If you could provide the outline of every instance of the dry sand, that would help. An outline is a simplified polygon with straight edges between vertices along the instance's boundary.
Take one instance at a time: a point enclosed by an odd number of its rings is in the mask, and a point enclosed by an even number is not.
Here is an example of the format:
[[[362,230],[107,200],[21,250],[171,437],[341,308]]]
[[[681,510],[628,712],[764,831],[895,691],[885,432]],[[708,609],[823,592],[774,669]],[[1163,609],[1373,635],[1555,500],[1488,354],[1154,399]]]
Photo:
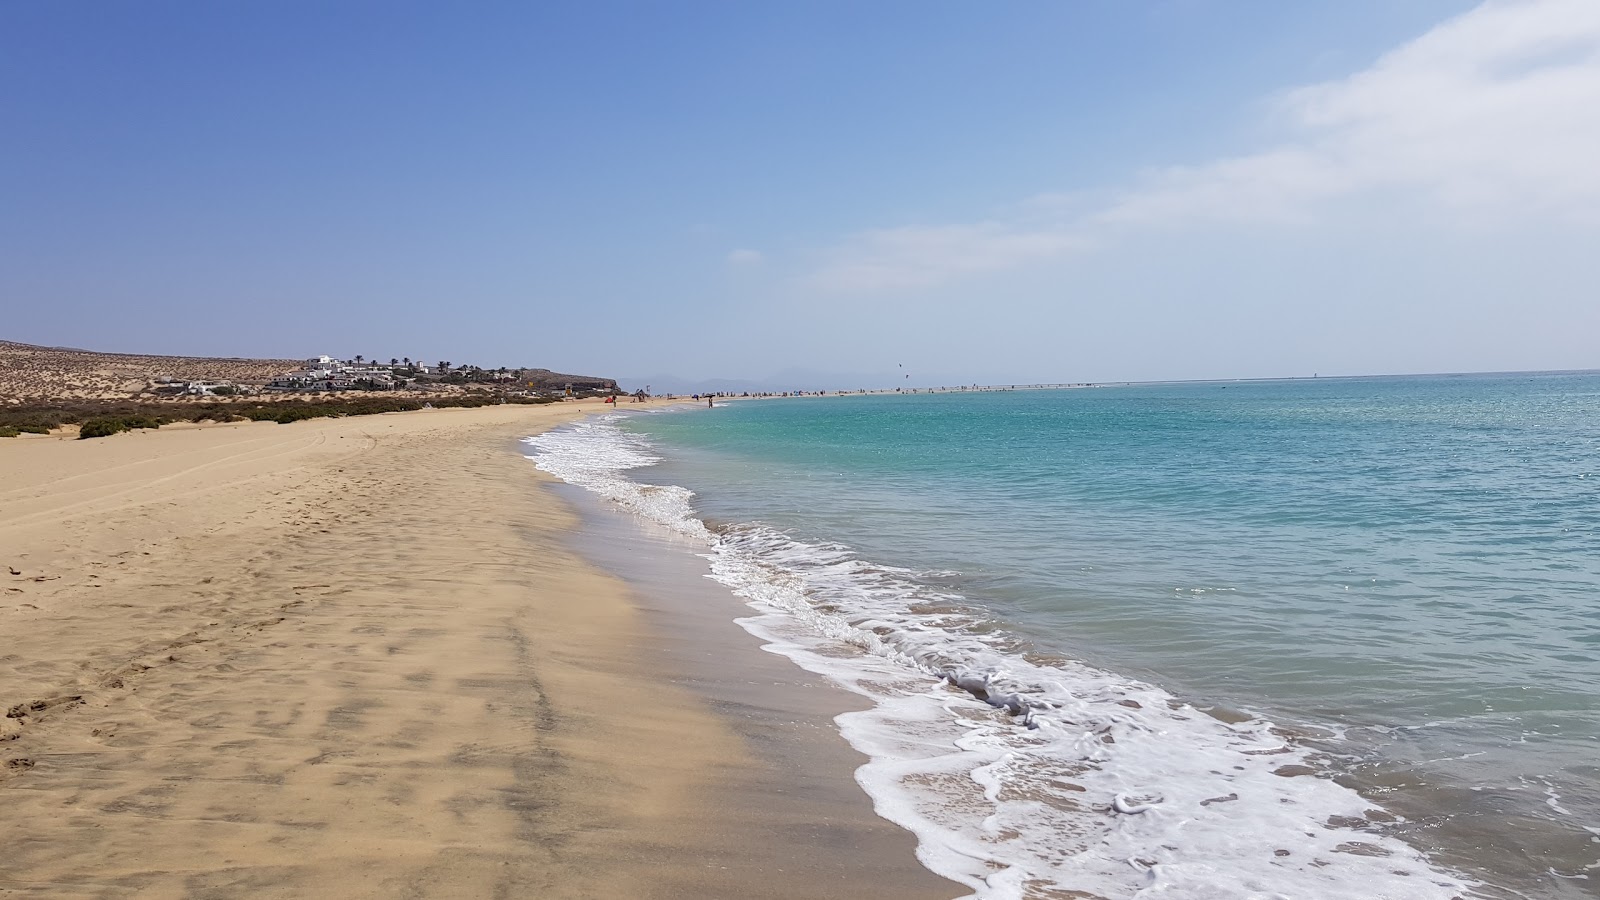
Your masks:
[[[132,433],[94,441],[18,440],[0,444],[0,586],[0,743],[0,897],[950,897],[962,892],[916,866],[910,838],[874,816],[853,784],[785,804],[785,793],[848,783],[848,750],[811,720],[772,712],[760,734],[787,749],[770,753],[684,674],[632,588],[567,549],[578,519],[511,448],[512,439],[599,407],[595,404],[429,411],[279,425],[263,423]]]

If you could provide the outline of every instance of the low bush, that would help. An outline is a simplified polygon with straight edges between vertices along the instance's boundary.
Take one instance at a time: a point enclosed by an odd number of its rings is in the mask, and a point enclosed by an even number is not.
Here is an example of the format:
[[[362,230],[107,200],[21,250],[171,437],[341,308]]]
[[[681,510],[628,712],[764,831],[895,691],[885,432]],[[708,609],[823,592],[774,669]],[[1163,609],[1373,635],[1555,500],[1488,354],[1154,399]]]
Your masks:
[[[123,431],[135,429],[157,429],[162,425],[162,419],[148,415],[126,415],[122,416],[108,416],[89,419],[80,424],[79,439],[109,436]]]
[[[9,426],[0,426],[0,438],[11,438],[18,437],[22,432],[17,428]]]
[[[330,406],[319,404],[293,405],[284,404],[274,419],[278,424],[285,424],[314,418],[337,417],[345,411]]]
[[[109,436],[121,432],[127,428],[121,419],[108,417],[87,420],[80,425],[79,439],[85,439]]]
[[[47,408],[38,408],[10,409],[0,408],[0,426],[12,427],[24,431],[30,431],[35,428],[43,429],[44,434],[67,421],[76,421],[76,419],[64,417],[59,410]]]
[[[432,408],[474,408],[503,403],[536,404],[558,402],[560,398],[532,396],[506,397],[493,391],[474,389],[468,392],[422,398],[389,396],[381,392],[361,397],[291,399],[269,402],[228,403],[199,400],[172,401],[128,400],[64,400],[19,407],[0,407],[0,428],[15,429],[22,433],[45,433],[64,424],[95,425],[88,436],[97,437],[135,428],[156,428],[174,421],[267,421],[287,423],[316,418],[367,415]]]

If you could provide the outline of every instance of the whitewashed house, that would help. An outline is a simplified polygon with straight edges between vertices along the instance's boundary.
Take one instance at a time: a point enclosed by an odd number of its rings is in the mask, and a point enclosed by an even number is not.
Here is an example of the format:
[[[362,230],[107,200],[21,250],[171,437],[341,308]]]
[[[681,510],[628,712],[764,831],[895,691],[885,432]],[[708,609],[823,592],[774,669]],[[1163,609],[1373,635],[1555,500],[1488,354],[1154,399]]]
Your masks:
[[[215,391],[221,388],[234,388],[235,386],[228,382],[216,382],[190,381],[185,384],[183,394],[191,396],[215,396]]]

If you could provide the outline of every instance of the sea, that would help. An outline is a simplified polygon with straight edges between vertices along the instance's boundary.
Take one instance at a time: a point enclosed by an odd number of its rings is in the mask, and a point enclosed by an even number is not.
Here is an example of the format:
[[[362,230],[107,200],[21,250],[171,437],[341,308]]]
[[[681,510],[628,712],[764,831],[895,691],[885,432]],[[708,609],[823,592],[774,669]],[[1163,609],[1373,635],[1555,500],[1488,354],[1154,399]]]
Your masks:
[[[622,409],[526,440],[535,464],[659,528],[672,530],[750,610],[739,623],[774,651],[864,697],[870,708],[837,717],[841,735],[870,759],[855,775],[880,814],[916,834],[921,862],[982,898],[1600,898],[1600,372],[1556,372],[1125,385],[753,399],[635,414]]]

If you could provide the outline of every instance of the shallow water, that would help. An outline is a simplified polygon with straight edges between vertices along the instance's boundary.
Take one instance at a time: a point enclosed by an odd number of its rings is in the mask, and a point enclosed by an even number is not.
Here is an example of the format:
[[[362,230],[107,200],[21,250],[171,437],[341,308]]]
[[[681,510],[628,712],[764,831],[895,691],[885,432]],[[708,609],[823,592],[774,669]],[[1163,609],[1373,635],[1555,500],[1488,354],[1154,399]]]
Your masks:
[[[1596,896],[1600,869],[1600,485],[1600,374],[1542,374],[1110,387],[1063,391],[822,398],[756,402],[591,422],[535,439],[531,451],[542,467],[704,541],[711,571],[758,610],[745,624],[805,667],[825,672],[873,700],[874,709],[840,718],[847,737],[876,760],[859,777],[886,815],[918,833],[925,863],[987,897],[1049,896],[1069,889],[1116,897],[1147,890],[1185,896]]]

